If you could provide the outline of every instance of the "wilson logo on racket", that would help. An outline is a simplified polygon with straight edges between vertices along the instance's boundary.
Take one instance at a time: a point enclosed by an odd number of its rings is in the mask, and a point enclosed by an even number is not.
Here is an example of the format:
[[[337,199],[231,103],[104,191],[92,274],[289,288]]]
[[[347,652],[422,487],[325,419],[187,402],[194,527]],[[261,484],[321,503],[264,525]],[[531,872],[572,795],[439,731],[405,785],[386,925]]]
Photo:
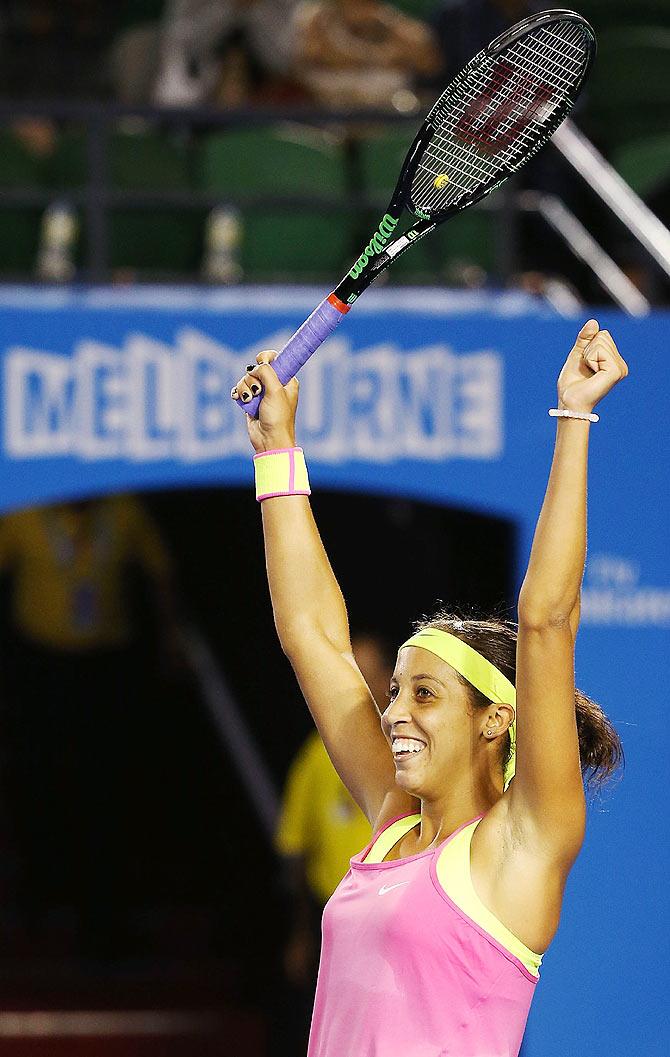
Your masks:
[[[348,274],[353,279],[358,278],[371,258],[383,251],[398,224],[399,220],[394,218],[386,212],[377,230],[364,250]]]
[[[454,128],[454,134],[462,141],[480,146],[489,152],[495,152],[506,147],[521,135],[533,120],[546,118],[552,110],[550,103],[553,92],[551,88],[503,62],[498,62],[491,71],[488,82],[480,95],[473,100]],[[507,90],[504,98],[496,102],[496,97],[502,90]],[[493,111],[487,112],[493,102]]]

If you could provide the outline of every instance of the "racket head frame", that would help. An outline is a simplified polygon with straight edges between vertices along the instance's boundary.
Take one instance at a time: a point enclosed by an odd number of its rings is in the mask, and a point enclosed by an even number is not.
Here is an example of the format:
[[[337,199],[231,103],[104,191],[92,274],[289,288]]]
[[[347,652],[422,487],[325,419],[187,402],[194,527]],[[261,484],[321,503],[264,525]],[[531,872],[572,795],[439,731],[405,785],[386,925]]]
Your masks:
[[[531,15],[504,31],[487,46],[484,50],[489,57],[495,57],[503,50],[515,43],[531,30],[542,28],[556,21],[573,22],[578,24],[590,35],[592,43],[587,55],[587,62],[583,76],[582,81],[587,77],[597,52],[597,41],[594,29],[584,17],[571,9],[548,9],[548,10]]]
[[[444,222],[484,198],[513,174],[548,141],[570,111],[590,71],[596,55],[597,43],[594,29],[583,16],[569,9],[551,9],[528,17],[501,34],[467,63],[449,84],[431,109],[410,145],[385,214],[397,225],[406,209],[412,217],[412,225],[381,250],[371,255],[362,268],[358,268],[361,258],[336,287],[334,293],[343,304],[350,305],[401,254]],[[584,65],[579,82],[572,93],[566,93],[547,122],[535,148],[525,152],[518,163],[500,167],[487,182],[482,182],[473,192],[464,195],[454,204],[444,209],[425,212],[418,208],[412,198],[412,186],[422,155],[436,131],[433,115],[470,75],[486,62],[498,56],[525,36],[557,22],[574,22],[582,28],[590,46],[585,49]]]

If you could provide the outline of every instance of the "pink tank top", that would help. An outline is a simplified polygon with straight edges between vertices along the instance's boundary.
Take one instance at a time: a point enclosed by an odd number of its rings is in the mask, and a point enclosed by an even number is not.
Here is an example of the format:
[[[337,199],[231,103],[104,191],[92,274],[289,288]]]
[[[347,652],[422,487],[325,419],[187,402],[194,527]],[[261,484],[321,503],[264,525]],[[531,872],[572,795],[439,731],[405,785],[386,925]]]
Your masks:
[[[361,853],[351,858],[350,869],[324,908],[322,927],[322,949],[308,1052],[308,1057],[517,1057],[537,978],[511,953],[453,903],[438,880],[436,865],[440,852],[474,819],[465,824],[436,848],[402,859],[378,863],[363,861],[392,819]]]

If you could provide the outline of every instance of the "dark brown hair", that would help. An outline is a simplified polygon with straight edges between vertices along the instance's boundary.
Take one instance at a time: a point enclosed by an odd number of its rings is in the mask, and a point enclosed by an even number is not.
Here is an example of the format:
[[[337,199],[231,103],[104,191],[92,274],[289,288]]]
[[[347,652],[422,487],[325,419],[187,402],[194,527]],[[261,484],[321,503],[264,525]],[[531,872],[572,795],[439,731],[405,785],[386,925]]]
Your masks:
[[[440,629],[464,641],[493,664],[516,686],[516,650],[518,627],[513,622],[495,617],[480,619],[460,616],[446,610],[438,610],[432,617],[425,617],[414,625],[414,632],[430,627]],[[576,719],[582,775],[587,785],[599,789],[615,775],[624,762],[623,748],[618,734],[600,706],[577,688],[575,694]],[[489,700],[462,677],[458,676],[470,692],[475,706],[489,706]],[[503,767],[510,755],[510,742],[507,736],[502,762]]]

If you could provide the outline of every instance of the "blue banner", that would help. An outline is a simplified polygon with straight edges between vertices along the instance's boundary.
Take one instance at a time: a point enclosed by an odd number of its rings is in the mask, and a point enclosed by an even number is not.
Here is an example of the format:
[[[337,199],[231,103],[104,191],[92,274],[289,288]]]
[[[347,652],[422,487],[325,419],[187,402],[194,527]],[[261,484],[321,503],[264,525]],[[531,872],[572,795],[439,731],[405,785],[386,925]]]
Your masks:
[[[660,1025],[668,988],[666,887],[669,860],[665,798],[669,783],[664,706],[670,675],[670,519],[667,346],[669,315],[632,319],[609,309],[595,315],[611,331],[630,367],[630,377],[602,404],[600,424],[593,428],[589,496],[589,546],[577,664],[578,683],[604,705],[623,735],[628,763],[625,781],[591,809],[587,842],[569,883],[561,927],[545,963],[528,1030],[528,1057],[665,1055],[668,1045]],[[204,293],[188,290],[84,290],[76,293],[7,288],[0,296],[2,436],[0,509],[110,491],[216,484],[253,486],[250,452],[243,415],[229,400],[229,390],[260,349],[280,347],[323,295],[315,290],[248,290]],[[298,437],[307,452],[313,487],[361,490],[466,506],[513,518],[520,527],[523,568],[549,470],[554,429],[546,410],[555,404],[557,375],[583,319],[561,319],[525,295],[470,295],[382,290],[366,293],[339,330],[302,371]]]

